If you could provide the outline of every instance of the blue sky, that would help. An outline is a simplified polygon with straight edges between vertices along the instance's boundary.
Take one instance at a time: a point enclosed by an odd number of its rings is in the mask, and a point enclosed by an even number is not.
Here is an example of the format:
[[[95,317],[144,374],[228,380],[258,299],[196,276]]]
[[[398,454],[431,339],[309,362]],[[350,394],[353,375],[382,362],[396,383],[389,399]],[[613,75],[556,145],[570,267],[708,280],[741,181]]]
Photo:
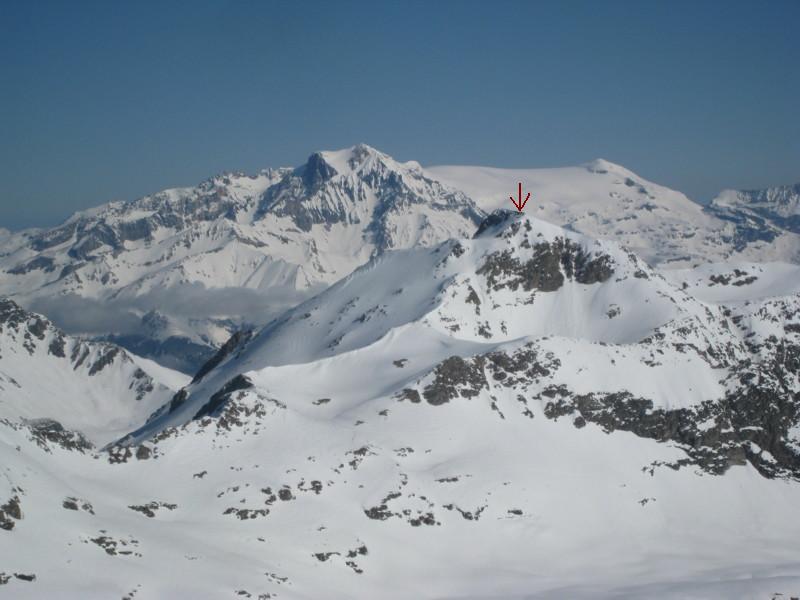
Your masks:
[[[677,1],[441,2],[55,2],[0,1],[0,227],[53,225],[75,210],[115,199],[129,199],[167,187],[193,184],[222,170],[256,171],[262,167],[300,164],[314,150],[344,147],[363,141],[403,160],[415,159],[424,164],[476,164],[513,167],[570,165],[601,157],[623,164],[647,178],[681,190],[703,202],[724,187],[756,187],[800,181],[800,2]]]

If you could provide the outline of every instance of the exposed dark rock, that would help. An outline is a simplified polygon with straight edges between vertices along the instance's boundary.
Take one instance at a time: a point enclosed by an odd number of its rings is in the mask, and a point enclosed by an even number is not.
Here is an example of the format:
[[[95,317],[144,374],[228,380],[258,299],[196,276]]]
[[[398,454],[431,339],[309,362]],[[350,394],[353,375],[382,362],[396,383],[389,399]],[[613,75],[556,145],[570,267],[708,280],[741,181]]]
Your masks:
[[[176,509],[178,505],[169,503],[154,501],[149,502],[149,503],[141,505],[129,505],[128,508],[137,512],[139,512],[150,518],[154,518],[158,510],[163,508],[171,511]]]
[[[419,392],[413,389],[409,388],[405,388],[398,396],[399,400],[408,400],[413,403],[421,403],[421,398]]]
[[[71,222],[54,229],[45,232],[32,239],[31,246],[35,251],[40,251],[62,244],[69,240],[74,235],[76,227],[76,222]]]
[[[506,210],[499,210],[492,213],[481,222],[473,237],[476,238],[483,234],[487,231],[504,223],[508,222],[517,217],[513,212]]]
[[[94,448],[93,444],[86,439],[80,432],[68,430],[55,420],[49,419],[37,419],[26,422],[32,435],[32,439],[43,449],[49,450],[48,444],[54,444],[66,449],[86,453]]]
[[[515,256],[511,249],[489,255],[477,273],[486,276],[488,286],[495,290],[506,288],[516,291],[521,287],[524,291],[540,290],[546,292],[558,290],[564,283],[565,277],[583,284],[590,284],[603,282],[609,279],[613,273],[613,260],[607,255],[593,256],[576,243],[564,238],[557,238],[551,242],[536,243],[533,247],[534,257],[524,262]]]
[[[110,365],[119,354],[121,350],[117,347],[109,347],[91,367],[87,375],[91,376],[95,375],[107,366]]]
[[[399,516],[399,514],[391,511],[388,507],[388,503],[395,499],[400,497],[402,493],[396,492],[389,492],[381,501],[379,505],[364,510],[365,515],[369,518],[375,520],[386,520],[393,516]]]
[[[0,506],[0,529],[11,531],[16,525],[15,521],[21,520],[23,516],[21,508],[21,503],[19,498],[16,494],[4,504]]]
[[[254,384],[245,376],[240,374],[229,381],[219,390],[210,397],[208,402],[194,415],[193,419],[197,420],[205,416],[213,416],[231,396],[234,392],[252,388]]]
[[[312,555],[321,562],[325,562],[335,555],[340,555],[340,552],[319,552]]]
[[[49,345],[48,350],[50,354],[61,358],[65,358],[66,337],[58,330],[54,335]]]
[[[109,464],[120,464],[127,463],[129,459],[133,457],[133,454],[129,446],[125,446],[115,445],[107,449],[107,456]]]
[[[442,506],[448,510],[454,510],[458,512],[466,520],[471,521],[475,521],[479,520],[482,513],[486,508],[486,506],[482,506],[474,511],[468,511],[464,510],[457,506],[453,504],[446,504]]]
[[[145,445],[141,445],[137,448],[135,456],[139,460],[145,460],[150,459],[153,453],[152,449]]]
[[[92,506],[90,502],[73,497],[68,497],[63,500],[62,505],[63,508],[76,511],[82,510],[92,515],[95,514]]]
[[[170,401],[168,411],[170,413],[172,413],[179,409],[188,398],[189,394],[187,388],[183,388],[176,392]]]
[[[251,520],[260,517],[265,517],[270,513],[269,509],[257,509],[239,508],[229,507],[222,513],[225,515],[233,514],[240,520]]]
[[[207,374],[216,367],[227,357],[237,350],[242,348],[251,338],[253,334],[253,330],[242,330],[234,333],[213,357],[204,364],[193,378],[192,383],[198,382]]]
[[[484,361],[483,357],[477,357],[468,361],[458,356],[452,356],[438,365],[434,372],[434,381],[423,390],[423,396],[430,405],[441,405],[456,397],[470,398],[476,396],[482,388],[486,386],[487,382],[483,371]]]
[[[24,264],[21,264],[7,271],[10,274],[19,275],[23,275],[35,270],[41,270],[45,272],[52,272],[55,270],[54,259],[46,256],[39,256]]]
[[[119,555],[132,555],[141,558],[141,554],[129,548],[138,546],[139,541],[132,538],[127,540],[121,539],[116,539],[107,535],[101,535],[94,538],[90,538],[87,540],[102,548],[107,554],[112,556]]]
[[[409,519],[409,523],[414,527],[418,527],[422,525],[432,526],[441,524],[435,519],[435,516],[430,512],[421,514],[419,516]]]
[[[469,293],[466,299],[466,303],[471,303],[475,305],[475,310],[476,314],[480,315],[480,308],[481,302],[476,291],[472,286],[468,286]]]

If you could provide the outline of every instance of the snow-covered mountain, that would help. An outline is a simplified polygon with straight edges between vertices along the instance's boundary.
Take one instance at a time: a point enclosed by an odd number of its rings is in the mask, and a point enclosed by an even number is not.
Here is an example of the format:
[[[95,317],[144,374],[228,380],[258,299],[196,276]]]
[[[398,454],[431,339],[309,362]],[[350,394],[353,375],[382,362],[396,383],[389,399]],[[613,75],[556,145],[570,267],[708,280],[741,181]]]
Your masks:
[[[582,166],[546,169],[503,169],[483,167],[451,166],[430,167],[425,170],[430,176],[464,191],[486,212],[510,206],[508,195],[514,195],[514,184],[519,181],[532,196],[525,210],[547,221],[598,238],[618,241],[653,265],[677,268],[731,259],[760,262],[778,261],[800,263],[800,222],[798,218],[798,186],[787,187],[751,192],[725,191],[707,207],[697,204],[681,193],[648,181],[620,165],[599,159]]]
[[[792,186],[782,186],[760,190],[725,190],[713,200],[707,211],[721,219],[735,223],[737,233],[734,239],[735,248],[739,250],[754,242],[775,243],[785,237],[786,233],[800,234],[800,183]]]
[[[18,419],[0,420],[0,580],[15,597],[266,598],[773,598],[797,596],[800,585],[800,526],[794,517],[800,497],[800,310],[795,265],[741,263],[667,272],[665,276],[617,242],[594,239],[526,215],[497,210],[463,238],[377,253],[346,277],[260,328],[239,332],[142,426],[105,451],[75,441],[77,434],[45,435]]]
[[[106,317],[102,331],[114,334],[112,340],[177,368],[190,369],[203,362],[237,329],[249,323],[265,323],[270,316],[344,276],[376,254],[388,249],[427,245],[470,233],[484,215],[466,195],[427,177],[416,163],[401,163],[363,144],[343,151],[314,153],[300,168],[264,170],[256,176],[227,174],[215,177],[194,188],[172,189],[131,202],[116,202],[74,215],[58,228],[23,232],[0,239],[0,294],[45,313],[72,329],[85,332],[81,313],[100,313]]]
[[[179,388],[186,383],[186,378],[145,359],[139,358],[112,344],[85,341],[66,335],[43,316],[27,312],[10,300],[0,298],[0,418],[33,420],[46,419],[40,425],[80,430],[92,443],[107,443],[141,424]]]

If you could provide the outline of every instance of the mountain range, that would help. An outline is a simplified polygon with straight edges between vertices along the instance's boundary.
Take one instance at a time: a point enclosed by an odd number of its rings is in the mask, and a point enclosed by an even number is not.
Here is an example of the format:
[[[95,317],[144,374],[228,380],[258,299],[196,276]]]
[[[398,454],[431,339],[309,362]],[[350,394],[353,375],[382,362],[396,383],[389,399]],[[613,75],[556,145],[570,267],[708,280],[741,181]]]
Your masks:
[[[267,169],[252,177],[236,172],[214,177],[193,188],[171,189],[130,202],[116,202],[75,214],[59,227],[0,235],[0,294],[49,317],[68,332],[114,342],[166,366],[192,374],[238,329],[263,325],[284,310],[324,289],[373,257],[389,250],[432,245],[450,238],[468,236],[485,216],[498,208],[511,206],[508,196],[520,181],[533,197],[527,211],[546,221],[601,239],[616,240],[654,266],[677,268],[721,260],[800,262],[797,186],[756,192],[724,192],[706,208],[672,190],[647,181],[624,168],[602,160],[571,168],[514,170],[473,167],[436,167],[425,169],[415,162],[402,163],[366,145],[359,145],[345,150],[313,153],[305,164],[296,168]]]
[[[404,164],[364,145],[341,151],[315,153],[302,167],[217,177],[201,185],[79,213],[56,229],[10,233],[0,239],[0,433],[0,586],[15,597],[150,598],[788,598],[800,595],[800,531],[795,514],[800,498],[800,282],[797,187],[755,192],[724,192],[706,208],[605,160],[563,169],[510,170]],[[518,182],[533,194],[523,214],[506,208]]]

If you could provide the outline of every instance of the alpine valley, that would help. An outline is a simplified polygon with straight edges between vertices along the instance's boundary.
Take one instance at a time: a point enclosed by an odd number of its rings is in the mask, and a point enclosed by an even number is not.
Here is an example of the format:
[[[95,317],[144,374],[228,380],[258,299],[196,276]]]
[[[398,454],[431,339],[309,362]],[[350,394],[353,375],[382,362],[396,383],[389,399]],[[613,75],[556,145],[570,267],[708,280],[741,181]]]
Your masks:
[[[0,592],[14,598],[330,598],[787,599],[800,596],[800,236],[800,186],[723,192],[706,207],[605,160],[567,168],[515,170],[402,163],[364,144],[345,150],[314,153],[303,166],[215,176],[194,188],[171,189],[130,202],[116,202],[74,215],[57,228],[0,233]],[[507,200],[520,181],[532,197],[521,214]]]

